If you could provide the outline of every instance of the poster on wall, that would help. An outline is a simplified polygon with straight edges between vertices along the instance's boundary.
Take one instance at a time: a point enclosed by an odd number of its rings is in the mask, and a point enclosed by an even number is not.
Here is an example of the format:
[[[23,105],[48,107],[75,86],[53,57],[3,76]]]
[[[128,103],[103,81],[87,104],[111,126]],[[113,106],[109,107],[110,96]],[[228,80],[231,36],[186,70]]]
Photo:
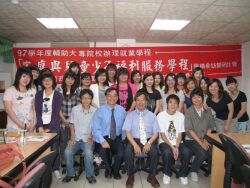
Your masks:
[[[156,47],[121,47],[113,48],[109,47],[93,48],[14,48],[13,51],[15,60],[17,67],[24,66],[28,66],[32,64],[38,66],[39,69],[47,68],[51,69],[56,77],[57,82],[61,82],[64,74],[67,70],[71,62],[75,61],[79,63],[81,68],[81,72],[90,72],[93,76],[98,68],[106,67],[110,63],[116,64],[118,68],[121,67],[126,67],[131,72],[134,70],[139,70],[143,74],[150,72],[154,72],[158,71],[165,75],[172,72],[177,73],[182,72],[191,75],[194,68],[197,67],[201,67],[204,71],[205,75],[212,78],[222,78],[229,75],[234,76],[241,76],[242,73],[241,68],[242,64],[241,59],[241,45],[224,45],[220,46],[178,46]]]

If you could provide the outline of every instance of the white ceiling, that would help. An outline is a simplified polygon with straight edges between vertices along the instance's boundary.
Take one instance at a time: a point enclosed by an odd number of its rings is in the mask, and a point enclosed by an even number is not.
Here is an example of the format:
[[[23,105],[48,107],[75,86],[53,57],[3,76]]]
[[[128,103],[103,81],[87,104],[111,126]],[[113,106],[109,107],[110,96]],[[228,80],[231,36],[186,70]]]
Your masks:
[[[92,42],[96,41],[101,42],[115,42],[117,38],[132,38],[139,42],[151,42],[193,44],[239,44],[250,40],[250,0],[20,0],[18,5],[12,4],[10,0],[0,0],[0,36],[8,39],[14,42]],[[35,19],[39,17],[72,17],[76,22],[80,29],[47,29]],[[177,19],[192,20],[189,24],[180,31],[150,31],[150,27],[156,18],[165,19]]]

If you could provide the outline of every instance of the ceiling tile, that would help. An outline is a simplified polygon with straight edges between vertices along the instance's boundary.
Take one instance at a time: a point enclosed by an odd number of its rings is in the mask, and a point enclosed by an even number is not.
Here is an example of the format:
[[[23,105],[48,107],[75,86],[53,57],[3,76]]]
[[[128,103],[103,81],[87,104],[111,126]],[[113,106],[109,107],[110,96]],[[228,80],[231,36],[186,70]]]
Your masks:
[[[181,6],[174,4],[170,4],[164,3],[160,10],[158,16],[157,14],[157,18],[166,19],[177,19],[192,20],[202,13],[208,6],[209,5],[202,5],[186,4],[182,4]]]
[[[75,20],[80,28],[113,28],[114,24],[113,22],[113,18],[75,18]]]
[[[153,19],[151,18],[133,18],[135,19],[129,18],[130,19],[122,18],[116,18],[115,21],[115,26],[116,36],[119,37],[127,37],[125,38],[134,37],[144,37],[144,36],[151,26],[153,21]]]
[[[36,18],[47,17],[45,18],[52,17],[63,17],[63,18],[67,17],[71,17],[70,13],[64,5],[64,3],[62,2],[46,2],[40,1],[38,2],[22,2],[21,1],[20,6],[24,9],[34,17]]]
[[[232,21],[234,22],[245,23],[250,24],[250,12],[243,15],[244,16],[239,17]]]
[[[216,31],[216,32],[223,33],[231,33],[238,34],[243,33],[249,30],[250,30],[250,22],[249,24],[241,23],[230,23],[217,30]]]
[[[98,36],[103,37],[113,37],[114,35],[114,33],[113,29],[104,29],[101,28],[97,29],[82,29],[82,30],[87,37],[100,37]]]
[[[178,32],[179,31],[160,31],[150,30],[145,36],[145,37],[154,38],[160,38],[165,40],[169,40],[173,38]]]
[[[161,4],[159,3],[138,3],[120,2],[115,2],[114,6],[115,8],[115,17],[118,18],[120,17],[125,18],[129,18],[144,17],[148,17],[155,18],[156,15],[159,9]]]
[[[216,1],[215,1],[214,5],[219,5],[230,6],[245,7],[250,7],[250,1],[248,0],[218,0]]]
[[[188,32],[180,31],[175,37],[174,39],[199,39],[208,35],[210,33],[206,32]]]
[[[30,18],[30,14],[28,14],[20,5],[16,5],[9,2],[11,1],[6,1],[6,0],[3,2],[1,2],[0,7],[0,19],[4,19],[19,18],[28,19]]]
[[[215,22],[199,21],[194,21],[190,23],[181,31],[190,32],[212,32],[226,24],[223,22]]]
[[[67,7],[70,11],[73,17],[81,18],[100,17],[100,18],[107,17],[113,17],[113,7],[112,2],[98,2],[98,3],[91,1],[84,2],[80,2],[76,1],[77,2],[72,3],[68,1],[65,1]]]
[[[216,40],[220,41],[234,38],[235,36],[235,34],[231,33],[222,33],[214,32],[216,33],[212,33],[201,39],[204,40]]]
[[[184,45],[187,44],[197,44],[197,40],[195,39],[181,39],[175,38],[169,41],[171,43],[184,44]]]
[[[249,8],[237,7],[216,6],[215,6],[211,6],[202,13],[196,20],[210,21],[225,22],[229,22],[246,13],[250,10]]]
[[[180,5],[187,4],[211,4],[216,0],[166,0],[163,2],[170,4],[168,3],[175,4],[182,4]]]
[[[51,29],[51,30],[55,35],[60,36],[83,36],[83,34],[81,30],[79,29]]]
[[[88,37],[89,41],[92,42],[99,42],[97,41],[101,42],[99,41],[104,42],[116,42],[116,37]]]

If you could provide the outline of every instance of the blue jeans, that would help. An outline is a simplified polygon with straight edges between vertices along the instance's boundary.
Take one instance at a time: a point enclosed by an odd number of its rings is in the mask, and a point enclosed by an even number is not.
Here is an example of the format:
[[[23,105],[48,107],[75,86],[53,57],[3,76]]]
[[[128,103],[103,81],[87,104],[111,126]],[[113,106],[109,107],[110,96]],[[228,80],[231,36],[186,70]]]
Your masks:
[[[167,144],[163,143],[162,142],[159,146],[159,148],[161,152],[164,165],[164,169],[163,170],[164,174],[171,177],[172,175],[171,167],[174,165],[175,161],[173,157],[173,154],[170,148]],[[181,166],[178,173],[180,177],[187,177],[188,173],[188,168],[189,162],[192,156],[192,151],[188,149],[185,145],[181,143],[179,147],[179,157],[181,161]]]
[[[84,162],[86,174],[86,177],[89,177],[94,176],[93,156],[93,144],[89,144],[85,142],[80,141],[76,141],[74,146],[70,147],[68,145],[65,151],[65,156],[67,172],[67,176],[71,176],[71,177],[75,175],[74,166],[74,157],[75,153],[79,151],[79,150],[83,151],[82,154],[82,155],[84,158]]]
[[[238,122],[237,128],[237,132],[240,133],[250,133],[250,126],[249,121],[244,121],[246,122]]]
[[[212,152],[210,147],[207,151],[202,148],[196,141],[192,140],[185,140],[184,145],[191,150],[195,156],[190,172],[199,172],[197,171],[201,168],[200,167],[205,160],[208,159],[208,167],[210,172],[211,166],[211,162]]]

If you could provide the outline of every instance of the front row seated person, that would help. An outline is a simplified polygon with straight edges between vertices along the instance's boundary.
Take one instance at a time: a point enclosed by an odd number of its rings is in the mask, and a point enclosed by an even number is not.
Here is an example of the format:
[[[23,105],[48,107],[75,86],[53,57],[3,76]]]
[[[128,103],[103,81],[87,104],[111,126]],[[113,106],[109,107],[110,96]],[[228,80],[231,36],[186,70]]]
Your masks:
[[[97,110],[93,107],[91,105],[93,97],[93,92],[89,89],[82,89],[79,96],[80,98],[81,104],[77,105],[78,106],[73,107],[69,121],[70,125],[70,130],[71,134],[69,143],[65,151],[66,166],[67,170],[67,175],[64,177],[63,182],[69,182],[72,178],[76,177],[74,169],[74,154],[81,150],[84,157],[84,162],[86,174],[86,177],[89,183],[95,183],[96,181],[94,173],[93,158],[93,141],[91,131],[91,122],[93,114]]]
[[[95,113],[92,120],[92,129],[93,137],[96,143],[95,145],[99,151],[101,157],[104,162],[105,166],[105,178],[111,178],[113,174],[114,179],[121,179],[121,176],[119,172],[124,153],[124,148],[122,140],[122,128],[126,115],[125,109],[121,106],[117,104],[118,96],[118,91],[114,88],[110,87],[105,91],[105,95],[107,104],[102,105]],[[112,166],[112,157],[113,155],[114,159],[114,163]]]
[[[157,140],[159,132],[159,127],[156,115],[151,112],[147,109],[147,105],[149,98],[147,94],[143,92],[138,91],[134,98],[136,105],[136,110],[132,111],[133,112],[128,113],[123,126],[123,130],[126,132],[126,136],[128,140],[128,143],[125,150],[125,162],[127,170],[128,178],[126,182],[126,188],[132,188],[134,185],[134,156],[136,155],[147,154],[150,162],[149,166],[150,170],[147,180],[153,187],[159,187],[160,185],[155,176],[156,174],[158,158],[157,144]]]
[[[162,154],[163,161],[164,165],[163,176],[163,184],[170,184],[170,178],[172,174],[171,168],[175,161],[179,158],[181,159],[181,165],[178,174],[180,178],[182,185],[188,185],[188,179],[187,177],[188,173],[188,168],[189,162],[192,156],[192,152],[182,143],[181,144],[182,138],[182,133],[185,132],[184,123],[184,119],[185,119],[184,115],[180,112],[178,110],[180,100],[178,96],[174,94],[172,94],[167,97],[166,101],[167,105],[167,109],[164,111],[158,114],[157,118],[159,123],[160,129],[159,148]]]
[[[211,146],[205,138],[204,140],[204,135],[208,133],[211,133],[211,131],[216,125],[210,108],[204,108],[203,104],[204,96],[202,91],[200,88],[196,88],[191,92],[190,96],[193,105],[186,111],[185,118],[185,127],[187,135],[184,144],[192,151],[195,156],[190,171],[192,181],[198,182],[198,177],[197,173],[201,166],[203,162],[207,159],[208,160],[209,172],[211,168]]]

